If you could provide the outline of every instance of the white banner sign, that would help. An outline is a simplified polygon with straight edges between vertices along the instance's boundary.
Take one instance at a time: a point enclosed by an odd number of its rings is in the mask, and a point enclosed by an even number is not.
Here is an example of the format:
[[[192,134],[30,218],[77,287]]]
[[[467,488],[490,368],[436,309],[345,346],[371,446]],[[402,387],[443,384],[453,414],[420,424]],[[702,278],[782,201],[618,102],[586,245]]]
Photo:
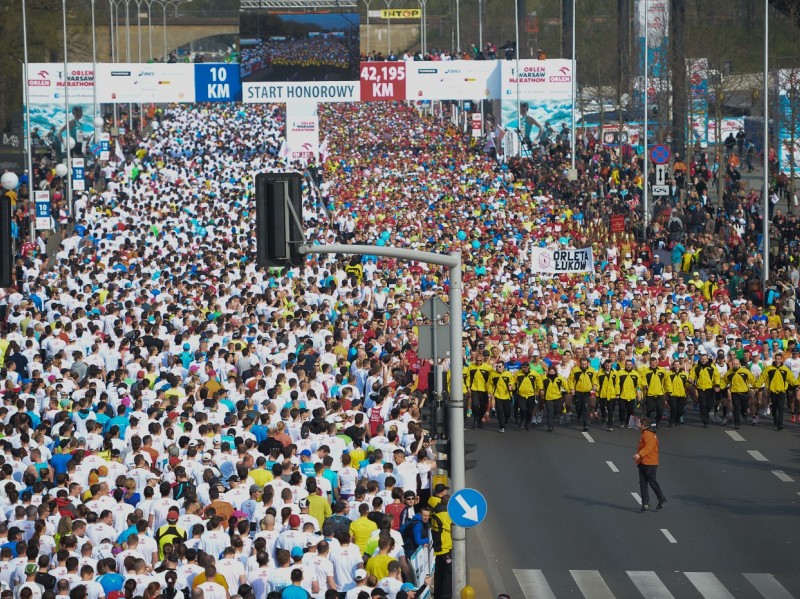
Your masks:
[[[593,253],[591,248],[577,249],[551,250],[546,248],[533,248],[532,253],[532,272],[537,273],[557,274],[570,273],[590,272],[594,270]]]
[[[49,230],[51,227],[50,200],[50,192],[45,190],[46,191],[34,191],[35,210],[36,210],[35,224],[37,230]]]
[[[299,160],[305,163],[309,161],[317,161],[320,147],[319,140],[319,121],[316,102],[292,102],[287,104],[287,111],[286,118],[287,122],[286,133],[287,152],[289,161]]]
[[[275,82],[250,82],[243,84],[243,100],[244,104],[267,103],[283,103],[304,100],[314,101],[322,103],[333,102],[359,102],[361,94],[360,82],[307,82],[297,83]]]
[[[523,130],[523,137],[535,144],[549,139],[551,141],[563,124],[570,124],[572,113],[571,89],[572,85],[572,60],[553,59],[549,60],[518,60],[519,72],[516,61],[497,61],[501,66],[502,89],[502,123],[504,127]]]
[[[180,102],[191,103],[195,101],[195,65],[184,63],[162,63],[142,64],[102,63],[97,65],[97,91],[98,101],[102,103],[132,102],[136,103],[167,102]]]
[[[407,76],[406,91],[408,100],[467,100],[500,99],[500,61],[460,61],[435,62],[419,61],[405,63]]]

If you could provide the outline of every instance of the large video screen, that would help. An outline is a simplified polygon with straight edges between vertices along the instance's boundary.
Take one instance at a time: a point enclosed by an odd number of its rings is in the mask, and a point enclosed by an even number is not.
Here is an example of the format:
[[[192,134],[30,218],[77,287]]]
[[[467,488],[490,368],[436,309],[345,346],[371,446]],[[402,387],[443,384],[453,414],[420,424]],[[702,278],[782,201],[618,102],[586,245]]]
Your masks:
[[[359,37],[359,15],[355,12],[334,12],[321,10],[281,11],[263,9],[242,12],[240,22],[241,58],[241,73],[244,80],[251,81],[354,81],[359,79],[360,42]]]

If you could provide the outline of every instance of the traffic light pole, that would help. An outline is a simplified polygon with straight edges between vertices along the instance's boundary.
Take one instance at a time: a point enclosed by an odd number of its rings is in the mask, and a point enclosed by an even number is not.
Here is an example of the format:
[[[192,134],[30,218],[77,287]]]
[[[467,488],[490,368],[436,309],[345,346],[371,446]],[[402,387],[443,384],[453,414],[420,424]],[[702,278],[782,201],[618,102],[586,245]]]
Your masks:
[[[334,244],[336,245],[301,245],[299,249],[300,254],[340,254],[381,256],[449,267],[449,287],[451,351],[451,382],[449,416],[450,434],[451,493],[465,488],[464,405],[463,388],[462,291],[461,252],[451,252],[446,255],[384,246],[352,245]],[[453,588],[454,596],[458,596],[466,585],[466,542],[465,529],[453,525],[451,531],[453,546]]]

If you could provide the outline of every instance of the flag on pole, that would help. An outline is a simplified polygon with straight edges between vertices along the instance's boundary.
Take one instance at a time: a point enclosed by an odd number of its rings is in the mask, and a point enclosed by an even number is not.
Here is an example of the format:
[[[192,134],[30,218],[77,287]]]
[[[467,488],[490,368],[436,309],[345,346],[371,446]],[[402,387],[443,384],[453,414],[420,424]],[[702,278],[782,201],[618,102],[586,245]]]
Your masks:
[[[319,148],[321,163],[325,164],[330,154],[328,150],[328,140],[326,137],[321,144]]]
[[[125,160],[121,144],[118,138],[115,141],[115,157],[117,158],[116,162],[124,162]]]
[[[288,158],[289,154],[289,150],[288,145],[285,139],[284,139],[281,144],[279,151],[279,157],[285,160]]]

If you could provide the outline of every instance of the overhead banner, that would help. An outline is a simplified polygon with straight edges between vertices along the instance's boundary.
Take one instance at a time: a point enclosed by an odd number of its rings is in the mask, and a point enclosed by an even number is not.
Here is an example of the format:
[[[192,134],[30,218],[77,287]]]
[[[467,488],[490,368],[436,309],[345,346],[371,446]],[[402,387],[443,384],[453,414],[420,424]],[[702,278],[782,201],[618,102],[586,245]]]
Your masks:
[[[468,61],[458,60],[441,62],[415,61],[406,63],[407,83],[406,81],[407,100],[467,100],[500,99],[500,61]]]
[[[781,171],[787,175],[797,177],[800,172],[800,69],[785,69],[778,72],[779,102],[778,156]]]
[[[30,106],[31,129],[33,134],[52,144],[59,156],[66,152],[66,139],[67,119],[65,114],[64,73],[64,63],[29,63],[27,82]],[[69,63],[68,67],[69,75],[69,126],[70,134],[80,153],[85,145],[94,135],[93,121],[95,116],[93,96],[94,84],[94,74],[91,63]]]
[[[552,250],[545,248],[533,248],[532,253],[532,272],[537,273],[556,274],[590,272],[594,270],[593,253],[591,248],[577,249]]]
[[[502,125],[507,128],[519,129],[526,142],[537,143],[553,137],[565,125],[569,127],[573,107],[571,97],[572,75],[572,61],[561,59],[551,60],[519,60],[519,74],[516,70],[517,61],[495,61],[501,64],[502,99],[501,103]]]
[[[97,65],[97,91],[98,101],[105,103],[132,102],[137,103],[170,102],[182,102],[191,103],[195,102],[194,75],[194,65],[185,63],[163,63],[141,64],[106,63]]]
[[[265,103],[283,103],[299,100],[309,100],[323,103],[330,102],[358,102],[361,98],[361,88],[359,82],[301,82],[295,83],[273,82],[244,82],[243,87],[243,100],[244,104]]]
[[[707,147],[708,143],[708,61],[705,57],[700,59],[687,59],[687,71],[689,75],[689,124],[691,128],[693,142],[700,142],[701,147]]]

